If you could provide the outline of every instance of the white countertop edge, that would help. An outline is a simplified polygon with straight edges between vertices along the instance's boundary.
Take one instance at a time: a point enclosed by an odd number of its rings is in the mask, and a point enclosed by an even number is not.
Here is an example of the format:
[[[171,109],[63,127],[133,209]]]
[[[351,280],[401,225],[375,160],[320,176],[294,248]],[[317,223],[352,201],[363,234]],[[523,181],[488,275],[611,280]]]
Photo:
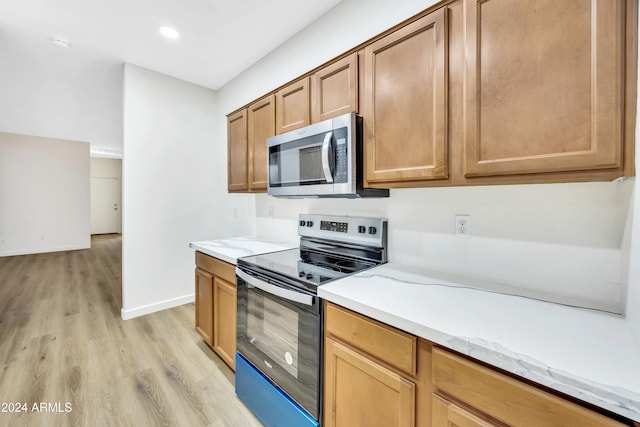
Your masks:
[[[299,246],[298,242],[275,241],[251,237],[236,237],[230,238],[190,242],[189,247],[206,254],[234,265],[237,263],[237,259],[241,257],[295,248]]]
[[[497,343],[469,337],[457,337],[376,308],[331,291],[321,286],[318,292],[318,296],[332,302],[440,345],[532,381],[631,419],[640,422],[640,395],[631,391],[598,383],[555,369],[525,355],[519,354]]]

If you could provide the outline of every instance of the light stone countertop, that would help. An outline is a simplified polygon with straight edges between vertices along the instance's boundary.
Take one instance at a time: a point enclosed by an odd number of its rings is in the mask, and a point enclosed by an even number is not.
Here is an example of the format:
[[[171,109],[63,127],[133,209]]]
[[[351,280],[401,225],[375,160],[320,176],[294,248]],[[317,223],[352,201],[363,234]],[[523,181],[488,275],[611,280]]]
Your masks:
[[[192,242],[188,245],[193,249],[235,265],[240,257],[294,248],[299,246],[299,242],[278,242],[249,237],[232,238]]]
[[[411,267],[390,263],[320,286],[318,293],[320,297],[433,342],[636,421],[640,421],[640,345],[634,340],[629,322],[621,316],[471,288],[462,284],[436,279],[434,274]]]

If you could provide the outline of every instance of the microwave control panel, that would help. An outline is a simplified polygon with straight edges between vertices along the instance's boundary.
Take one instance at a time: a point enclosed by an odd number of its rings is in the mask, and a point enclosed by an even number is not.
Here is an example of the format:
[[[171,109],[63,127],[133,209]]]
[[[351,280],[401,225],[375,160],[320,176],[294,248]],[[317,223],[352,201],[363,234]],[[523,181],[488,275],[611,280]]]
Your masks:
[[[344,138],[338,138],[336,146],[336,170],[335,175],[334,182],[341,183],[348,182],[348,151],[347,146],[346,137]],[[346,127],[345,130],[345,135],[346,133]]]

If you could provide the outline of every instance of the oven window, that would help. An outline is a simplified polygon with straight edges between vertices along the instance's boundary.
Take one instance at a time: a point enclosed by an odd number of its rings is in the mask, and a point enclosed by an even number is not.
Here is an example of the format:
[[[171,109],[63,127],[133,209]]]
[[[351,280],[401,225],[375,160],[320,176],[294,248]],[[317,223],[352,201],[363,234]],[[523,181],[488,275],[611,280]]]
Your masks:
[[[255,292],[249,292],[248,298],[247,335],[248,343],[269,357],[295,378],[298,378],[298,313],[286,307],[271,299],[266,298]]]

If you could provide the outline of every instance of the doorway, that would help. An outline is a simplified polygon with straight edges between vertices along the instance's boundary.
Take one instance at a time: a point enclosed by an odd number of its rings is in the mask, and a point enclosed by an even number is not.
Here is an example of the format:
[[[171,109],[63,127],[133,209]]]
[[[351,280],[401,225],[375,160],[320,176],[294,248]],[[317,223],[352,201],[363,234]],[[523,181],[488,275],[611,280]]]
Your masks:
[[[91,194],[91,234],[109,234],[118,233],[119,209],[119,180],[115,178],[92,177],[90,190]]]

